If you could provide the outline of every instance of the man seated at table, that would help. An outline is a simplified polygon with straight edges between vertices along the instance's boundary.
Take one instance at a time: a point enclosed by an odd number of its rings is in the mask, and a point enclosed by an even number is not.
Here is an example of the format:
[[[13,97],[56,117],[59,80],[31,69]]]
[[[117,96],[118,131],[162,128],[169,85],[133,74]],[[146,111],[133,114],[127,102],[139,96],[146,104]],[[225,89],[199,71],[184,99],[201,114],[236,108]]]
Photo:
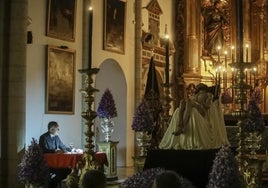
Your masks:
[[[60,139],[58,135],[59,127],[58,123],[54,121],[52,121],[48,123],[48,131],[40,136],[39,140],[39,144],[44,153],[61,153],[70,152],[71,150],[71,149],[65,146]]]
[[[66,147],[60,139],[58,135],[59,127],[58,123],[54,121],[52,121],[48,123],[48,131],[40,136],[39,140],[39,144],[44,153],[64,153],[69,152],[72,150],[70,148]],[[71,169],[67,168],[60,169],[50,168],[50,183],[49,181],[50,187],[49,185],[50,188],[55,187],[61,182],[61,180],[65,179],[67,176],[71,171]]]

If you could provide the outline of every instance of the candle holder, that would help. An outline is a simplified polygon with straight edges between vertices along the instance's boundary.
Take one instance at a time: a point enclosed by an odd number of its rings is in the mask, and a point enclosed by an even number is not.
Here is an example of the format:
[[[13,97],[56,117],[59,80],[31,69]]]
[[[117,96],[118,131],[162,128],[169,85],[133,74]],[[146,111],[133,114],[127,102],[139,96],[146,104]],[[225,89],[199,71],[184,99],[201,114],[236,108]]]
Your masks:
[[[261,173],[260,168],[261,164],[260,160],[254,158],[254,151],[251,156],[248,150],[251,146],[251,142],[246,142],[246,133],[244,127],[245,125],[245,121],[247,117],[248,113],[245,107],[247,103],[247,93],[251,86],[247,82],[247,76],[245,70],[251,70],[255,65],[255,63],[250,63],[248,60],[248,46],[246,46],[246,62],[244,62],[243,53],[243,15],[242,11],[243,5],[243,1],[241,0],[236,1],[237,15],[237,22],[238,26],[237,33],[237,43],[238,45],[237,62],[235,63],[232,56],[232,63],[228,64],[232,67],[231,68],[236,70],[234,85],[232,87],[236,92],[236,98],[235,103],[237,104],[237,108],[231,113],[237,121],[238,132],[237,133],[238,143],[236,159],[237,159],[239,171],[244,178],[244,182],[246,185],[246,187],[261,187],[260,181],[258,181]]]
[[[89,69],[82,69],[78,71],[85,77],[84,80],[83,88],[80,90],[83,95],[83,98],[86,105],[86,107],[85,111],[83,111],[81,116],[85,119],[87,128],[86,133],[85,131],[86,141],[85,150],[83,156],[83,160],[82,164],[84,165],[81,172],[80,179],[78,173],[79,169],[77,168],[70,173],[67,178],[66,183],[67,187],[73,187],[77,186],[82,179],[84,174],[90,169],[98,169],[99,167],[97,163],[95,161],[95,154],[93,140],[94,133],[92,130],[92,126],[94,125],[93,121],[97,116],[97,112],[93,111],[92,108],[92,104],[94,101],[93,93],[98,91],[98,89],[93,88],[92,85],[93,82],[92,75],[97,74],[99,70],[98,68]]]
[[[167,23],[165,26],[165,40],[166,38],[165,45],[165,49],[166,53],[165,58],[166,62],[165,69],[165,83],[162,84],[162,85],[164,89],[164,93],[163,108],[163,113],[161,119],[162,124],[164,128],[165,131],[168,126],[168,125],[170,118],[171,117],[169,112],[170,112],[171,107],[170,103],[172,100],[170,96],[170,88],[171,86],[169,78],[169,66],[170,48],[170,43],[168,34],[167,29]]]
[[[164,83],[162,86],[164,87],[164,91],[163,104],[163,113],[161,117],[162,124],[164,128],[165,131],[168,126],[169,121],[171,117],[170,113],[169,113],[171,108],[170,101],[171,103],[172,99],[170,96],[170,90],[171,84]]]

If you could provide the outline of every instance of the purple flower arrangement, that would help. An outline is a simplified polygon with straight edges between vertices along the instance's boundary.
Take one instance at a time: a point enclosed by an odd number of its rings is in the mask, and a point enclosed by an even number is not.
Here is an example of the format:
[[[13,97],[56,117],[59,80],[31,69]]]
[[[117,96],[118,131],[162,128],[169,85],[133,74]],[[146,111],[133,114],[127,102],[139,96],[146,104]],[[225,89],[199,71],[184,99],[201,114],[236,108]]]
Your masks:
[[[151,188],[153,185],[154,180],[158,174],[159,174],[165,171],[165,169],[161,168],[157,167],[159,168],[153,168],[145,170],[141,172],[138,172],[132,176],[127,178],[120,186],[120,188]],[[180,183],[180,187],[183,188],[194,188],[193,184],[187,179],[181,176],[179,176]]]
[[[109,118],[117,117],[117,111],[113,97],[109,89],[106,89],[104,92],[99,104],[97,111],[97,114],[99,118],[106,118],[111,119]]]
[[[25,184],[45,185],[44,184],[48,181],[49,175],[49,170],[44,158],[43,153],[40,147],[37,142],[34,138],[32,138],[31,145],[28,146],[28,148],[22,158],[21,162],[18,166],[18,176],[19,180]]]
[[[261,104],[263,102],[262,97],[262,93],[260,88],[259,87],[255,87],[251,94],[251,100],[254,100],[257,104]]]
[[[152,132],[154,128],[154,124],[152,115],[149,110],[149,107],[146,101],[147,100],[142,100],[142,101],[138,106],[136,109],[134,117],[132,124],[132,130],[136,131],[137,132],[146,132],[150,133]]]
[[[248,115],[244,122],[244,126],[243,127],[245,132],[256,132],[260,133],[264,131],[265,127],[265,123],[260,109],[258,105],[259,104],[261,103],[260,91],[258,90],[254,90],[249,101],[248,108],[247,107]]]
[[[222,146],[220,150],[218,151],[214,160],[213,163],[212,169],[209,175],[209,181],[207,185],[207,188],[243,188],[244,186],[243,182],[243,178],[240,172],[239,171],[237,162],[234,155],[231,150],[228,146]]]
[[[120,188],[148,188],[152,187],[154,179],[155,179],[156,175],[164,171],[164,169],[160,168],[150,168],[152,169],[144,170],[145,171],[135,173],[133,176],[127,178],[120,186]]]

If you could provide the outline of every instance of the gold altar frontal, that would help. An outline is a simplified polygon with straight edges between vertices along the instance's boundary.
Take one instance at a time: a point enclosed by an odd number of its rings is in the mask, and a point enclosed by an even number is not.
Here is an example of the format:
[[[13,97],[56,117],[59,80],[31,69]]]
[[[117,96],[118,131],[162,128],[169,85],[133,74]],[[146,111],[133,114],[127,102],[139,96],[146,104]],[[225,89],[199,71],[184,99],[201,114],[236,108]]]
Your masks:
[[[108,142],[101,142],[97,143],[99,151],[102,152],[106,153],[108,161],[108,167],[104,166],[104,172],[108,180],[116,180],[118,179],[117,174],[117,144],[120,142],[110,141]]]

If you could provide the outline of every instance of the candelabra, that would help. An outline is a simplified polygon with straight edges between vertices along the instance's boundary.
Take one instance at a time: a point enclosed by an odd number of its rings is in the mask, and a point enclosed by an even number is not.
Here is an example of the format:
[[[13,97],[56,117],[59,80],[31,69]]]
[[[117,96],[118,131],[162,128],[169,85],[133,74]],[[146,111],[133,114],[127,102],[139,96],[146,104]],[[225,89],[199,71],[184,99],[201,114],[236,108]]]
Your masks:
[[[235,102],[237,103],[237,107],[232,114],[237,120],[238,131],[237,135],[238,141],[237,154],[236,156],[238,164],[239,170],[243,176],[245,183],[247,187],[261,187],[259,179],[261,170],[260,166],[262,162],[257,159],[251,159],[249,153],[247,153],[247,148],[249,148],[248,144],[246,141],[246,136],[243,128],[245,119],[247,115],[247,111],[245,110],[245,106],[247,102],[247,92],[251,87],[247,81],[247,70],[253,68],[254,64],[253,63],[249,63],[248,58],[248,47],[246,44],[246,62],[244,62],[243,55],[243,12],[242,14],[243,6],[243,1],[241,0],[236,1],[237,20],[237,37],[238,50],[237,57],[237,62],[233,62],[229,65],[237,71],[234,84],[232,87],[236,93],[236,97]]]
[[[165,56],[166,60],[165,69],[165,83],[163,83],[164,93],[163,110],[163,114],[162,118],[163,122],[162,123],[164,127],[164,130],[166,130],[169,121],[171,116],[170,115],[170,110],[171,106],[170,103],[172,100],[170,96],[170,89],[171,85],[169,81],[169,64],[170,48],[170,44],[169,37],[167,33],[167,25],[165,25],[165,36],[166,34],[165,49],[166,54]]]
[[[80,177],[80,181],[82,180],[84,173],[90,169],[95,169],[99,168],[97,164],[95,162],[95,153],[94,149],[93,138],[94,134],[92,126],[94,125],[93,120],[97,117],[97,113],[96,112],[92,110],[92,104],[94,100],[93,94],[99,90],[91,86],[93,82],[92,75],[97,74],[99,70],[98,68],[90,68],[88,69],[82,69],[78,71],[84,76],[84,82],[83,86],[85,86],[80,90],[83,95],[84,98],[83,98],[86,105],[86,109],[83,111],[81,116],[85,119],[87,128],[86,133],[85,131],[86,141],[85,150],[83,156],[82,167],[78,167],[71,172],[70,175],[69,174],[67,178],[66,185],[69,187],[77,187],[79,180],[78,172],[79,168],[83,168]]]

